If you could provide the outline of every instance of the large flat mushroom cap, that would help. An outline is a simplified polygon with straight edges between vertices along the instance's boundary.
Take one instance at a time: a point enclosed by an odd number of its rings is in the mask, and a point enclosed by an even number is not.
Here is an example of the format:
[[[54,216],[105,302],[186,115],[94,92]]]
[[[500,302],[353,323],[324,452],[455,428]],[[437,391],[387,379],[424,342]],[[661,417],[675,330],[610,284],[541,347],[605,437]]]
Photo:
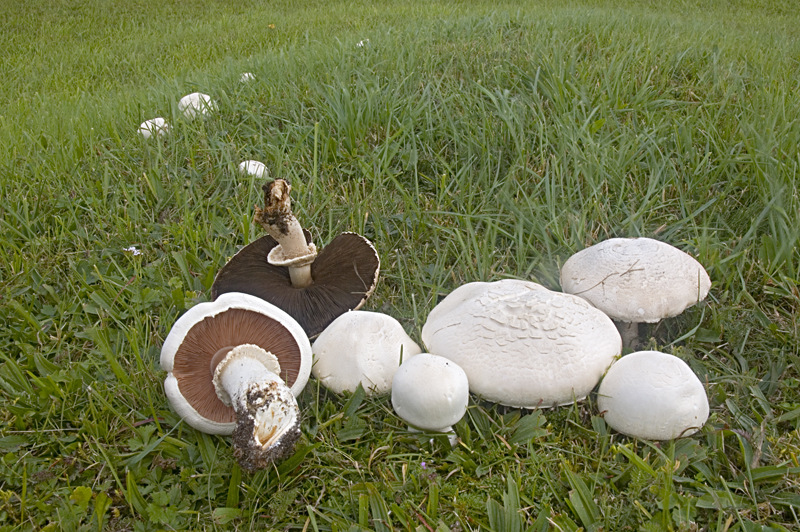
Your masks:
[[[577,295],[589,301],[613,319],[629,323],[654,322],[677,315],[706,297],[711,284],[708,274],[699,262],[686,253],[668,244],[648,238],[612,238],[578,252],[567,260],[561,270],[561,284],[564,292]]]
[[[276,356],[281,368],[281,377],[296,397],[304,389],[310,375],[312,357],[310,344],[303,330],[295,320],[278,308],[256,297],[239,293],[227,293],[213,302],[201,303],[191,308],[175,322],[162,347],[160,362],[162,369],[168,372],[165,382],[165,391],[175,411],[194,428],[211,434],[230,434],[236,425],[234,409],[222,403],[214,390],[212,358],[219,353],[243,344],[255,344]]]
[[[266,258],[277,243],[271,236],[264,236],[240,250],[218,273],[212,287],[212,299],[228,292],[246,293],[260,298],[282,309],[298,321],[308,336],[312,338],[318,335],[337,317],[350,310],[355,310],[361,307],[374,290],[379,275],[380,263],[376,250],[367,239],[355,233],[341,233],[321,250],[311,266],[312,285],[304,288],[293,288],[287,268],[270,265]],[[310,243],[310,236],[306,231],[306,240]]]
[[[571,403],[586,396],[599,381],[604,372],[621,351],[621,339],[614,324],[607,316],[578,297],[551,291],[537,284],[519,280],[504,280],[490,283],[469,283],[456,289],[432,310],[422,330],[422,339],[428,351],[451,359],[466,372],[471,391],[484,399],[515,407],[547,407]]]
[[[683,360],[672,355],[655,351],[640,351],[624,356],[611,366],[600,385],[598,393],[598,407],[608,425],[622,433],[634,437],[653,440],[667,440],[693,434],[703,426],[709,415],[709,403],[702,383]]]

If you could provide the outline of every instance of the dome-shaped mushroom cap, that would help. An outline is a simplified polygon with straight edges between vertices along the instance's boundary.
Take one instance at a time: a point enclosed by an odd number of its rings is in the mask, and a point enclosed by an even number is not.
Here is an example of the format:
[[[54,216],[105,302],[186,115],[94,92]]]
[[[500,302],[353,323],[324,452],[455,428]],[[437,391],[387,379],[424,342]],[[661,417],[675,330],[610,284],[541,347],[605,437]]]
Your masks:
[[[154,135],[158,137],[170,132],[170,126],[163,117],[157,117],[157,118],[146,120],[140,124],[138,132],[143,138],[147,139]]]
[[[459,421],[466,412],[469,396],[469,384],[466,373],[453,360],[427,353],[423,353],[414,356],[403,362],[395,374],[392,383],[392,405],[398,416],[414,427],[425,430],[443,431]]]
[[[179,100],[178,105],[179,110],[183,113],[186,118],[191,119],[195,118],[198,115],[205,115],[216,110],[216,105],[210,96],[206,94],[198,92],[194,92],[183,97]]]
[[[240,163],[238,167],[238,171],[243,174],[253,176],[260,179],[268,176],[268,170],[265,164],[256,160],[245,160]]]
[[[568,403],[587,396],[621,349],[621,339],[614,324],[606,315],[578,297],[551,291],[535,283],[517,280],[504,280],[491,283],[469,283],[456,289],[432,310],[422,330],[422,339],[428,350],[455,361],[467,374],[471,391],[484,399],[515,407],[547,407]]]
[[[351,311],[343,314],[334,320],[317,338],[312,347],[314,358],[312,373],[327,388],[336,393],[347,391],[355,392],[360,382],[368,396],[390,392],[393,376],[402,361],[422,352],[420,347],[408,336],[399,322],[390,316],[376,312],[358,311]]]
[[[243,344],[254,344],[273,354],[278,360],[281,370],[280,376],[296,397],[304,389],[310,375],[312,359],[311,346],[302,328],[293,318],[278,308],[257,297],[239,293],[226,293],[213,302],[200,303],[191,308],[175,322],[162,347],[160,361],[162,369],[168,372],[165,382],[165,391],[175,411],[193,427],[204,432],[215,434],[230,434],[235,426],[235,414],[232,408],[222,403],[214,390],[212,361],[216,354]]]
[[[613,364],[602,381],[598,393],[598,407],[608,425],[621,433],[642,439],[665,440],[691,435],[701,428],[709,416],[709,404],[703,385],[685,362],[675,356],[655,351],[640,351],[625,356]]]
[[[578,252],[567,260],[561,270],[561,284],[564,292],[577,295],[587,300],[614,319],[632,323],[646,322],[651,323],[677,315],[706,297],[711,284],[708,274],[699,262],[686,253],[668,244],[648,238],[612,238]]]

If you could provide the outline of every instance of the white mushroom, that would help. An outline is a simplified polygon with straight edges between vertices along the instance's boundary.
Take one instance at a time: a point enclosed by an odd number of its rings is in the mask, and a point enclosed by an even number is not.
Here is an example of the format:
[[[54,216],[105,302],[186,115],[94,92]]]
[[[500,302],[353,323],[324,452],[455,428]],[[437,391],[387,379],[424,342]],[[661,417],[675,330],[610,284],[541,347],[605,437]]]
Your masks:
[[[709,404],[703,385],[685,362],[675,356],[655,351],[642,351],[628,354],[613,364],[602,381],[598,393],[598,407],[608,425],[621,433],[638,438],[656,440],[667,440],[693,434],[703,426],[709,415]]]
[[[390,316],[381,313],[362,311],[349,311],[336,318],[317,338],[312,347],[314,358],[312,373],[325,387],[337,393],[345,391],[355,391],[360,383],[368,395],[376,395],[390,392],[393,376],[402,362],[420,353],[421,349],[406,333],[400,323]]]
[[[245,83],[251,81],[255,79],[255,75],[249,72],[244,72],[246,73],[241,74],[240,81],[240,83]]]
[[[310,374],[312,354],[309,342],[301,326],[283,311],[256,297],[237,293],[226,293],[213,302],[198,304],[190,309],[177,320],[163,344],[161,354],[161,367],[168,373],[165,383],[165,392],[176,412],[191,426],[206,433],[219,434],[233,434],[234,454],[244,468],[251,470],[264,467],[269,463],[288,454],[299,436],[299,410],[294,397],[302,391]]]
[[[708,275],[699,262],[684,252],[668,244],[648,238],[613,238],[580,251],[567,260],[561,270],[561,284],[564,292],[577,295],[589,301],[616,321],[621,322],[620,329],[626,347],[632,347],[638,336],[638,323],[654,323],[664,318],[675,316],[707,297],[711,282]]]
[[[422,330],[422,339],[429,351],[453,360],[465,371],[472,392],[487,400],[511,406],[533,408],[567,404],[583,398],[590,392],[621,349],[620,337],[613,323],[607,316],[578,297],[551,291],[535,283],[517,280],[505,280],[491,283],[469,283],[456,289],[434,308]]]
[[[192,119],[199,115],[205,115],[216,110],[216,105],[209,95],[197,92],[194,92],[183,97],[179,100],[178,107],[187,119]]]
[[[269,172],[264,163],[256,160],[247,160],[239,163],[238,169],[240,173],[253,176],[260,179],[268,177]]]
[[[164,118],[160,117],[147,120],[140,124],[138,131],[139,134],[146,139],[150,138],[152,136],[162,136],[170,131],[170,127]]]
[[[452,426],[464,416],[468,404],[469,394],[469,384],[466,373],[453,361],[443,357],[427,353],[422,353],[405,360],[394,375],[392,386],[392,405],[397,415],[410,424],[413,429],[440,432],[452,432]]]

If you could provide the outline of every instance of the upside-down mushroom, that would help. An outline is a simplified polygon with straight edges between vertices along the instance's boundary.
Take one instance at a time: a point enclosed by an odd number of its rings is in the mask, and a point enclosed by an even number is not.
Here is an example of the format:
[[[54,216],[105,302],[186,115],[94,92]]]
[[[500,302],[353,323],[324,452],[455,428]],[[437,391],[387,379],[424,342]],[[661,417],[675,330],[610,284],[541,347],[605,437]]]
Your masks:
[[[228,292],[243,292],[259,297],[281,308],[299,322],[309,337],[316,337],[336,318],[347,311],[359,309],[374,290],[379,275],[380,261],[374,246],[363,236],[348,232],[338,235],[318,253],[307,231],[303,230],[292,211],[290,196],[291,187],[285,180],[279,179],[263,186],[265,197],[265,209],[256,207],[254,221],[269,233],[243,248],[219,271],[212,287],[212,299]]]

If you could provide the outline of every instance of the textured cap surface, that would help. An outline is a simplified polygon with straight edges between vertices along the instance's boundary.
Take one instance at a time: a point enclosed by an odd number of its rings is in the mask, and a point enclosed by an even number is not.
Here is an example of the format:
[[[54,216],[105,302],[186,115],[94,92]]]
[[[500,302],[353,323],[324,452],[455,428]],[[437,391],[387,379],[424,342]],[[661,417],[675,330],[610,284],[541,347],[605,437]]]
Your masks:
[[[264,236],[242,249],[219,271],[212,287],[212,299],[228,292],[241,292],[256,296],[282,309],[298,321],[310,338],[318,335],[337,317],[350,310],[358,309],[372,293],[377,282],[380,266],[378,255],[371,243],[363,237],[354,233],[342,233],[321,250],[311,266],[312,285],[304,288],[293,288],[287,268],[270,265],[267,258],[271,250],[277,246],[277,242],[270,236]],[[306,241],[310,242],[310,236],[306,231]]]
[[[701,428],[709,416],[709,404],[703,385],[685,362],[676,356],[654,351],[641,351],[626,355],[612,365],[603,379],[598,392],[598,407],[608,425],[621,433],[638,438],[657,440],[667,440],[692,434]]]
[[[578,252],[567,260],[561,270],[561,284],[564,292],[577,295],[587,300],[614,319],[633,323],[646,322],[651,323],[677,315],[706,297],[710,288],[710,279],[702,265],[688,254],[668,244],[648,238],[615,238],[602,242]]]
[[[467,374],[471,391],[487,400],[511,406],[534,408],[566,404],[587,396],[621,349],[621,339],[614,324],[607,316],[578,297],[551,291],[535,283],[516,280],[504,280],[491,283],[469,283],[456,289],[432,310],[422,330],[422,339],[429,351],[455,361]]]

